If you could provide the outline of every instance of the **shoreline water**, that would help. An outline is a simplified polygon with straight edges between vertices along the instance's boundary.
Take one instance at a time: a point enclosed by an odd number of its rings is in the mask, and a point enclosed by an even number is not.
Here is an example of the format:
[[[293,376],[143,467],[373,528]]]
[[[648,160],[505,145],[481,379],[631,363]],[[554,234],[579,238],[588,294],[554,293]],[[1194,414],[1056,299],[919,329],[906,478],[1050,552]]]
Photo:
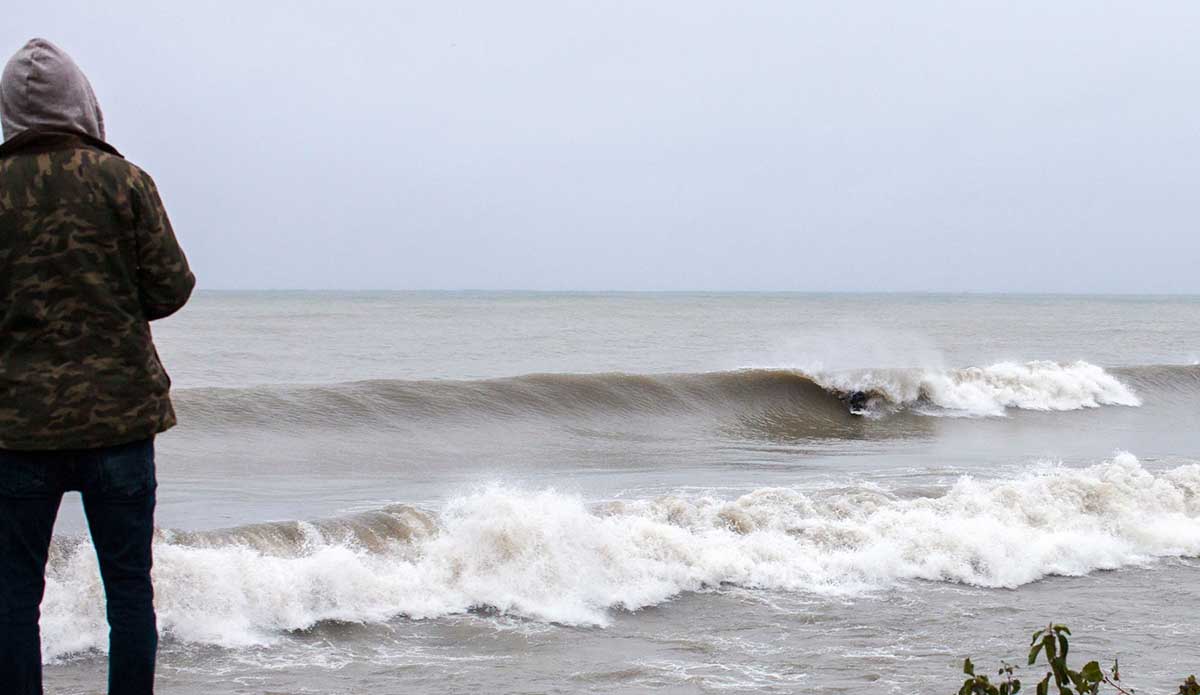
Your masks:
[[[315,692],[591,692],[834,692],[871,685],[885,692],[911,692],[958,675],[962,656],[999,657],[1030,627],[1052,617],[1096,636],[1072,648],[1118,655],[1143,686],[1168,686],[1180,669],[1157,650],[1196,617],[1187,612],[1200,536],[1199,492],[1200,372],[1189,352],[1200,342],[1200,301],[769,296],[381,295],[202,293],[193,309],[155,328],[161,354],[175,378],[180,426],[159,438],[158,582],[164,692],[306,691]],[[47,685],[82,692],[102,671],[103,622],[92,558],[73,544],[84,526],[69,502],[60,521],[47,598]],[[851,415],[847,394],[862,390],[877,398],[870,413]],[[1186,647],[1173,658],[1200,660]]]

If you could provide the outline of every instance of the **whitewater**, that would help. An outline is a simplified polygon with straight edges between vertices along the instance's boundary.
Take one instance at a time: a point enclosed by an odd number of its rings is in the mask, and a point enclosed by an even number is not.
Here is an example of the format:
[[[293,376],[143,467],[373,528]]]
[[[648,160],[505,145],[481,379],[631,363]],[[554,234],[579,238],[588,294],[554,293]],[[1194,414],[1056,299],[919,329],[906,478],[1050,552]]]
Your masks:
[[[575,495],[493,488],[452,500],[436,514],[401,506],[340,523],[304,523],[246,534],[236,529],[180,537],[163,531],[155,548],[159,616],[164,630],[178,640],[234,647],[270,643],[282,633],[309,628],[322,621],[372,622],[403,616],[423,620],[481,608],[564,625],[606,626],[616,611],[632,611],[660,604],[682,593],[730,585],[845,597],[883,589],[910,578],[1012,589],[1050,575],[1074,576],[1150,562],[1153,558],[1200,555],[1200,464],[1151,475],[1132,454],[1121,453],[1112,460],[1085,469],[1067,469],[1048,462],[1015,479],[985,482],[963,477],[939,497],[904,499],[872,486],[807,494],[786,488],[763,488],[729,501],[709,496],[678,496],[589,504]],[[46,656],[51,659],[85,649],[104,649],[107,637],[98,574],[89,552],[79,547],[57,551],[49,571],[44,628]]]
[[[1099,366],[1083,361],[1066,364],[1046,360],[1025,363],[1005,362],[987,366],[939,371],[919,369],[846,372],[816,375],[815,380],[822,385],[842,394],[860,392],[890,408],[926,405],[945,413],[969,416],[1003,416],[1009,408],[1028,410],[1062,411],[1111,405],[1140,406],[1141,402],[1131,389]]]

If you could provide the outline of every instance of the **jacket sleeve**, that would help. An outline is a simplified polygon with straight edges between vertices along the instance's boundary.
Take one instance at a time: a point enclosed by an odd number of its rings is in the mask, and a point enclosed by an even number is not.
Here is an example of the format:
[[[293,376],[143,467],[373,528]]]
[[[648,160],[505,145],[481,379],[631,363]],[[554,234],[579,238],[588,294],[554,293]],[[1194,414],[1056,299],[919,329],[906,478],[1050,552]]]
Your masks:
[[[138,222],[136,231],[137,253],[137,282],[140,302],[147,320],[152,321],[166,317],[178,311],[188,301],[195,284],[195,278],[189,267],[186,257],[175,236],[153,180],[142,172],[138,195]]]

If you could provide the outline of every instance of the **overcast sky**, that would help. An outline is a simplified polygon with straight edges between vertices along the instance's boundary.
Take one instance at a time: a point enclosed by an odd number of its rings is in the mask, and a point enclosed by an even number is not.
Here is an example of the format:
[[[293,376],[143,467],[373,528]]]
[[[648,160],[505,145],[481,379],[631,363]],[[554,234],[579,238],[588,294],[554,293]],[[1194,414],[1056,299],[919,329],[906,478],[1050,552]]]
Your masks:
[[[203,288],[604,289],[1200,292],[1200,1],[923,2],[678,1],[138,2],[103,2],[9,3],[0,22],[0,47],[8,56],[30,37],[43,36],[66,48],[90,77],[106,114],[110,142],[155,177]]]

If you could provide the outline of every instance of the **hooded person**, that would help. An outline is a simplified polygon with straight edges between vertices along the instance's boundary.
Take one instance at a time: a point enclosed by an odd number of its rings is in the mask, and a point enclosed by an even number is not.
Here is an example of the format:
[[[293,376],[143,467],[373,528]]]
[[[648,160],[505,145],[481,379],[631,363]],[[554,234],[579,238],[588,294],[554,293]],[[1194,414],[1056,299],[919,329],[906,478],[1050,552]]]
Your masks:
[[[9,140],[22,132],[32,130],[47,130],[80,133],[101,141],[105,140],[103,115],[90,83],[69,55],[47,40],[36,38],[27,43],[7,64],[0,79],[0,122],[5,140]]]
[[[0,77],[0,121],[5,141],[0,146],[0,681],[6,694],[41,693],[39,611],[53,524],[63,493],[79,490],[104,581],[110,630],[109,689],[110,694],[150,693],[153,689],[157,636],[150,571],[155,498],[154,436],[176,424],[167,375],[152,342],[149,322],[173,314],[188,300],[195,282],[151,178],[107,143],[103,115],[89,81],[68,54],[45,39],[31,39],[9,60]]]

